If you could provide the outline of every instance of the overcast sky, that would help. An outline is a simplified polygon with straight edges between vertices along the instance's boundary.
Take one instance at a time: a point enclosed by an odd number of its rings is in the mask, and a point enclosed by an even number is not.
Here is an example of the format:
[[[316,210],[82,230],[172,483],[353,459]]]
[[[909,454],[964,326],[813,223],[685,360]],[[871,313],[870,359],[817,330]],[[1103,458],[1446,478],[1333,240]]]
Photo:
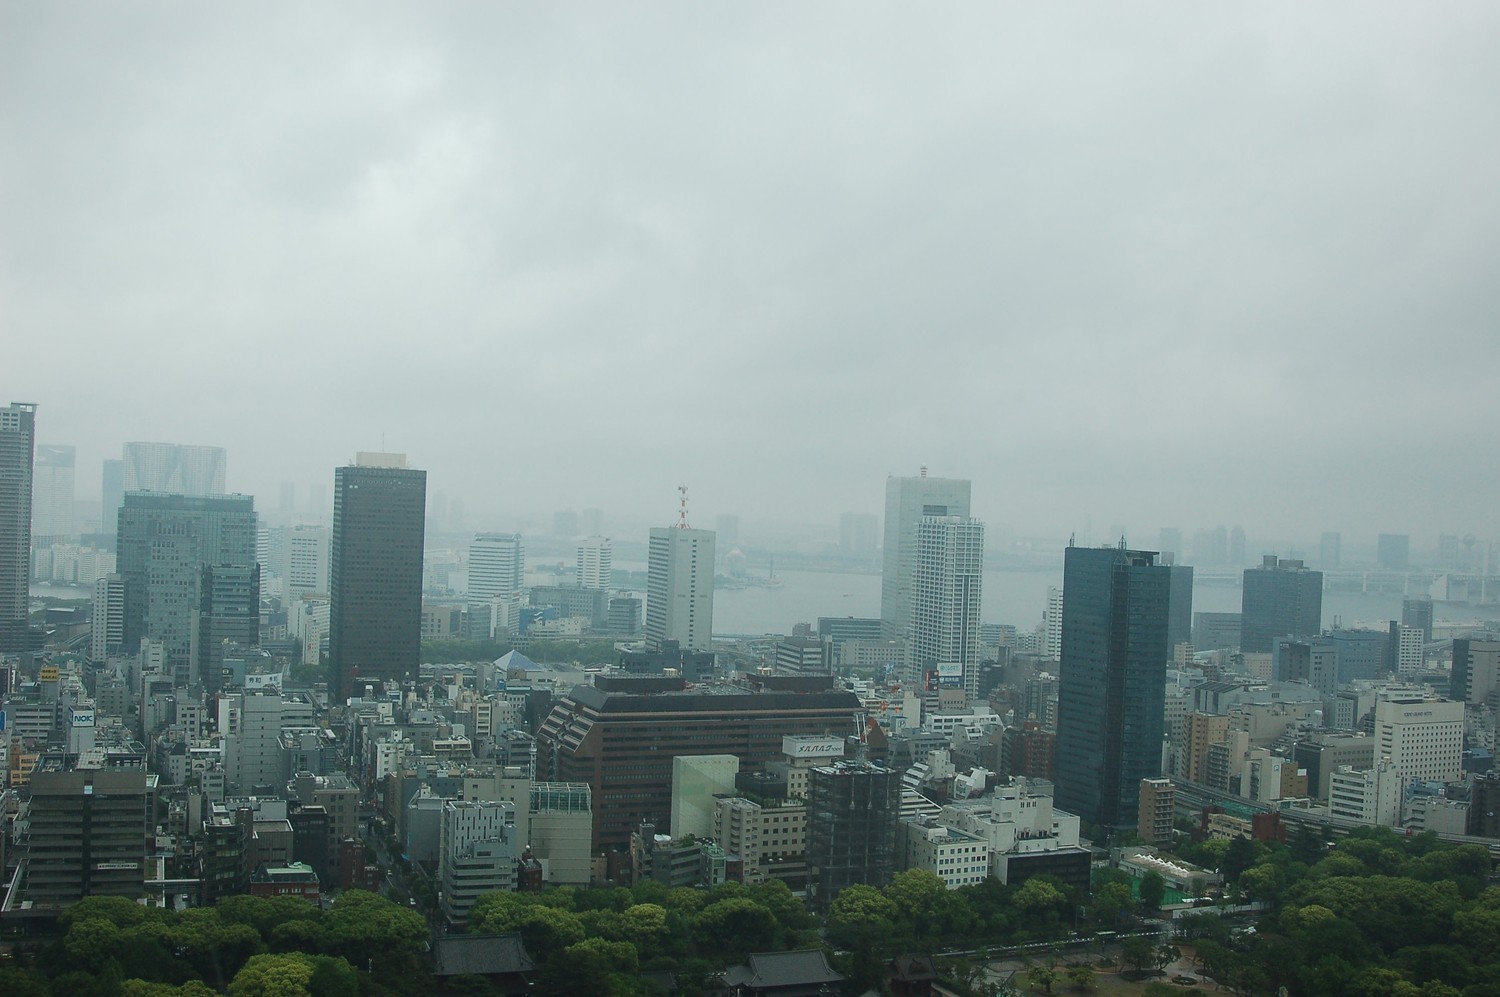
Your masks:
[[[1415,548],[1448,531],[1500,537],[1500,384],[1500,5],[1472,4],[480,4],[48,4],[3,0],[0,20],[0,401],[37,401],[39,442],[79,446],[78,497],[97,495],[99,461],[132,439],[226,446],[229,484],[273,508],[280,481],[323,482],[358,449],[406,450],[434,490],[464,499],[470,524],[497,529],[558,508],[600,506],[611,521],[673,518],[678,483],[689,483],[697,516],[833,523],[841,510],[880,512],[887,473],[972,477],[976,515],[1030,535],[1125,524],[1149,547],[1160,528],[1242,523],[1254,538],[1411,531]]]

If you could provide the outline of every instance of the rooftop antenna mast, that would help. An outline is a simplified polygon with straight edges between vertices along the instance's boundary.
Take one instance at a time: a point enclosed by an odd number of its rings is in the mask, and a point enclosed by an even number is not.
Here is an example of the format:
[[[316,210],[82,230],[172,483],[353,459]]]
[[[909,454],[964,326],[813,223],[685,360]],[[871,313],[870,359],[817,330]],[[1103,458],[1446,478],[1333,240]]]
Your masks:
[[[690,528],[688,520],[688,501],[687,497],[688,487],[684,484],[678,486],[680,499],[679,518],[675,528],[686,530]]]

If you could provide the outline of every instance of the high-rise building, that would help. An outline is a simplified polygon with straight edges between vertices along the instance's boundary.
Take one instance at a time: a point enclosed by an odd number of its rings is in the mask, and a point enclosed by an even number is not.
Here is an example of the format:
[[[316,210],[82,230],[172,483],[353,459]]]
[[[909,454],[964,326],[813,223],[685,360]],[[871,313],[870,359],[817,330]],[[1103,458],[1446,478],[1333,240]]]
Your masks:
[[[203,573],[206,566],[223,571],[223,578],[237,577],[233,599],[229,587],[222,588],[210,611],[241,622],[259,614],[259,577],[242,569],[255,569],[256,519],[252,497],[236,495],[192,496],[147,492],[127,492],[117,518],[117,569],[125,585],[124,652],[133,653],[144,637],[163,644],[167,672],[180,687],[200,682],[210,690],[218,689],[218,675],[202,673],[203,654],[195,661],[193,652],[205,632],[213,632],[214,621],[201,618],[204,610]]]
[[[609,538],[600,536],[589,536],[578,543],[576,554],[576,574],[578,586],[585,588],[610,589],[612,585],[612,546]]]
[[[1056,661],[1061,658],[1063,595],[1061,588],[1049,586],[1047,593],[1047,602],[1043,617],[1042,652],[1049,660]]]
[[[1484,704],[1486,700],[1500,685],[1500,641],[1467,638],[1454,638],[1450,692],[1453,699],[1476,706]]]
[[[183,495],[218,495],[224,493],[226,456],[223,448],[162,443],[131,442],[123,445],[123,491],[147,491]]]
[[[923,516],[916,524],[916,548],[911,590],[912,608],[911,663],[915,673],[907,677],[914,685],[918,676],[943,664],[958,664],[966,696],[972,699],[978,695],[979,630],[983,573],[984,527],[979,521],[959,516]]]
[[[845,512],[840,515],[840,553],[847,555],[870,555],[875,552],[878,539],[878,519],[874,514]]]
[[[651,528],[649,538],[646,616],[644,634],[655,649],[661,650],[666,641],[675,641],[682,650],[707,650],[711,645],[713,618],[713,587],[715,568],[715,532],[681,527]]]
[[[1375,736],[1377,756],[1389,759],[1403,780],[1450,782],[1460,779],[1464,736],[1464,703],[1429,699],[1422,696],[1395,692],[1382,694],[1375,707]]]
[[[476,535],[470,546],[467,581],[468,601],[472,604],[487,604],[496,596],[507,602],[519,597],[524,588],[525,550],[522,536],[512,533],[482,533]]]
[[[96,580],[92,605],[90,655],[90,661],[101,665],[111,655],[120,654],[124,643],[125,585],[121,575],[112,574]]]
[[[971,483],[967,480],[928,477],[924,467],[919,477],[891,477],[887,479],[884,530],[881,601],[882,636],[887,640],[911,638],[915,621],[915,584],[918,556],[918,528],[924,516],[969,518]]]
[[[1341,533],[1333,531],[1327,531],[1322,534],[1320,545],[1320,566],[1323,571],[1329,571],[1340,567],[1341,555]]]
[[[226,646],[257,647],[260,642],[260,565],[255,563],[248,565],[203,564],[198,592],[200,608],[197,641],[197,672],[209,694],[217,693],[223,686],[222,675]]]
[[[1434,603],[1430,596],[1403,599],[1401,625],[1421,630],[1424,641],[1430,642],[1432,638],[1434,615]]]
[[[515,633],[520,625],[520,606],[524,590],[525,548],[522,535],[513,533],[479,533],[469,546],[467,576],[467,636],[474,639],[486,639]]]
[[[0,411],[0,652],[24,652],[28,645],[30,593],[32,481],[36,404],[13,403]]]
[[[722,538],[725,547],[731,547],[739,542],[740,534],[740,520],[738,514],[730,513],[721,513],[715,517],[715,533],[718,538]]]
[[[1302,560],[1280,559],[1273,555],[1265,555],[1262,567],[1245,569],[1243,577],[1240,650],[1250,653],[1266,653],[1271,651],[1273,638],[1286,636],[1299,637],[1316,636],[1321,629],[1323,574],[1306,568]]]
[[[75,447],[67,445],[37,444],[35,448],[32,485],[32,541],[37,547],[66,542],[77,533],[74,522],[75,489],[74,484],[75,460]]]
[[[1170,573],[1170,589],[1168,631],[1169,647],[1175,648],[1180,644],[1190,643],[1192,639],[1192,625],[1193,621],[1192,606],[1194,571],[1193,567],[1182,565],[1172,565],[1167,567]]]
[[[1229,531],[1228,556],[1230,564],[1236,567],[1244,566],[1246,551],[1246,537],[1242,526],[1236,525]]]
[[[354,464],[336,469],[333,530],[331,543],[329,644],[334,698],[339,702],[352,695],[363,681],[398,682],[415,677],[419,665],[425,516],[426,472],[406,467],[405,454],[359,453]]]
[[[280,572],[283,584],[283,603],[290,604],[308,595],[327,595],[330,584],[330,533],[327,526],[299,525],[284,532],[280,556]]]
[[[1169,778],[1141,779],[1139,795],[1138,835],[1146,844],[1159,848],[1169,847],[1174,843],[1175,786]]]
[[[117,527],[118,511],[123,501],[124,489],[124,478],[123,461],[119,459],[106,459],[102,462],[101,477],[101,515],[100,532],[113,538]]]
[[[1170,563],[1175,563],[1181,559],[1183,553],[1182,534],[1180,528],[1172,527],[1162,527],[1159,531],[1158,544],[1164,563],[1168,563],[1170,557]]]
[[[1087,822],[1126,828],[1136,822],[1140,780],[1161,776],[1166,669],[1171,656],[1168,637],[1171,569],[1155,564],[1155,553],[1119,548],[1070,547],[1065,551],[1063,627],[1055,769],[1057,805]]]
[[[1414,677],[1423,670],[1425,646],[1421,629],[1391,621],[1389,625],[1390,646],[1393,662],[1393,670],[1400,678],[1409,679]]]
[[[1380,534],[1377,538],[1377,563],[1384,569],[1395,571],[1405,571],[1409,566],[1409,555],[1410,539],[1408,534]]]

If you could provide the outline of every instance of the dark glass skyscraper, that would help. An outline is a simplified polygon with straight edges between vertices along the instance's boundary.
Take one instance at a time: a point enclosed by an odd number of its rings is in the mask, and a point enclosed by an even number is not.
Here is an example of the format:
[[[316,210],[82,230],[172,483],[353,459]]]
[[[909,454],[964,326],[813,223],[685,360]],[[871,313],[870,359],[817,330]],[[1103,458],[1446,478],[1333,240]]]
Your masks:
[[[1065,563],[1055,776],[1056,806],[1079,816],[1083,821],[1117,828],[1136,824],[1140,780],[1160,776],[1164,715],[1165,672],[1172,653],[1168,642],[1171,570],[1155,563],[1156,553],[1121,548],[1067,548]]]
[[[1260,568],[1245,569],[1243,577],[1241,635],[1241,650],[1245,652],[1266,653],[1271,651],[1276,637],[1312,637],[1321,633],[1322,572],[1307,569],[1301,560],[1279,559],[1273,555],[1266,555]]]
[[[35,446],[35,404],[15,403],[0,410],[0,652],[21,652],[27,649],[31,552],[32,477]]]
[[[340,702],[354,693],[363,682],[402,681],[416,676],[419,664],[425,511],[426,471],[406,468],[404,454],[358,454],[355,465],[336,468],[333,529],[330,565],[330,657],[333,697]]]

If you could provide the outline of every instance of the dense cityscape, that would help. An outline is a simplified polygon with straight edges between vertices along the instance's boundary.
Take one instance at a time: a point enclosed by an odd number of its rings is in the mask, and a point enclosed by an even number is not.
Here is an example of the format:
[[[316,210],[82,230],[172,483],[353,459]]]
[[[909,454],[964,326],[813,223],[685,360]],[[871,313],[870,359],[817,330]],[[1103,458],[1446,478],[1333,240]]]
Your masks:
[[[1500,4],[1158,4],[566,2],[0,3],[0,997],[1090,997],[1500,997],[1500,394],[1500,185]]]
[[[426,474],[398,453],[364,452],[334,470],[327,518],[264,513],[253,496],[225,493],[226,450],[210,446],[128,442],[104,467],[97,506],[74,491],[74,447],[37,443],[46,412],[16,402],[0,411],[0,602],[3,606],[4,924],[14,985],[72,993],[85,966],[100,993],[266,993],[279,972],[315,992],[405,992],[400,977],[458,992],[780,993],[1003,993],[1019,987],[1224,984],[1254,994],[1293,982],[1305,993],[1492,993],[1487,946],[1500,914],[1486,885],[1500,847],[1500,771],[1492,767],[1500,693],[1499,544],[1446,534],[1415,550],[1406,534],[1376,537],[1373,562],[1346,561],[1340,532],[1323,532],[1316,556],[1248,558],[1244,530],[1160,530],[1158,550],[1068,542],[1039,620],[985,620],[986,525],[971,515],[971,482],[919,473],[886,479],[883,515],[846,513],[834,540],[797,563],[879,571],[879,616],[809,615],[774,633],[731,634],[715,628],[715,596],[782,585],[734,514],[694,527],[687,486],[644,540],[644,571],[617,569],[602,510],[558,513],[553,536],[442,532],[427,499]],[[1446,881],[1449,893],[1391,903],[1446,906],[1452,929],[1423,925],[1459,968],[1420,961],[1400,932],[1380,942],[1361,895],[1328,895],[1334,876],[1378,893]],[[1328,620],[1323,594],[1351,580],[1401,607],[1381,626]],[[1239,584],[1240,613],[1193,610],[1197,572]],[[149,965],[130,955],[145,924],[182,965]],[[1319,956],[1331,920],[1358,940],[1335,967]],[[574,564],[528,565],[530,544],[573,550]],[[1283,949],[1315,927],[1315,947],[1289,964]],[[212,940],[173,941],[189,923]]]

